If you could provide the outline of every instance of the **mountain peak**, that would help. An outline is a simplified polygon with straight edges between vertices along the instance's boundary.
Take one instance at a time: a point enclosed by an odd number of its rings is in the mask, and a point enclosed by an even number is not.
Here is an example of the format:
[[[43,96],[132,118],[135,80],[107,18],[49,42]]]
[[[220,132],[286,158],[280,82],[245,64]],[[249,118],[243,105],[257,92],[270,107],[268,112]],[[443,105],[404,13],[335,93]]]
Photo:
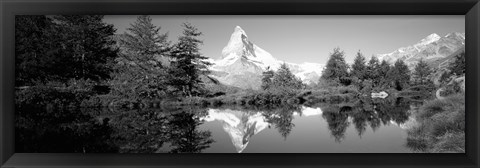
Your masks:
[[[236,26],[233,32],[227,45],[223,48],[221,60],[218,61],[222,65],[226,65],[231,64],[235,62],[239,59],[247,60],[261,64],[260,67],[264,68],[270,66],[277,66],[278,63],[272,55],[264,50],[257,46],[249,40],[245,32],[240,26]]]
[[[240,31],[244,32],[242,28],[241,27],[237,25],[234,30],[236,32],[240,32]]]
[[[235,34],[236,38],[238,36],[242,37],[243,36],[247,37],[246,33],[240,26],[236,26],[234,29],[234,31],[232,35],[232,38]]]
[[[419,43],[422,44],[429,44],[438,40],[442,37],[438,35],[439,34],[433,33],[431,34],[425,38],[420,41]]]
[[[245,32],[240,26],[236,26],[234,29],[234,32],[232,33],[227,45],[227,46],[224,47],[222,51],[222,55],[221,59],[223,59],[233,54],[237,55],[241,55],[242,54],[243,44],[243,39],[247,40],[246,38],[247,36]]]

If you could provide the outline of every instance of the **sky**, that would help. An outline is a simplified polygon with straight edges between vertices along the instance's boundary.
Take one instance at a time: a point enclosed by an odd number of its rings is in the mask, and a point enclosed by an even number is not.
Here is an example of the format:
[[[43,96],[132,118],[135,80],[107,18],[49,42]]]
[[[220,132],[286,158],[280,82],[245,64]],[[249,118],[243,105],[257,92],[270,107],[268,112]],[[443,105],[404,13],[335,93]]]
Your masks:
[[[465,32],[465,20],[464,15],[412,15],[406,16],[396,15],[384,16],[372,15],[368,16],[352,15],[331,16],[327,15],[301,16],[263,15],[259,16],[251,15],[228,15],[224,16],[212,15],[196,15],[192,16],[182,15],[151,15],[152,21],[154,25],[161,27],[161,33],[168,32],[170,41],[175,42],[182,32],[182,23],[190,22],[204,34],[200,37],[203,41],[200,52],[206,56],[215,59],[220,59],[222,49],[226,46],[236,26],[240,26],[246,33],[250,41],[271,54],[278,60],[294,63],[299,63],[309,62],[325,64],[334,48],[338,47],[345,52],[345,58],[350,64],[359,50],[368,58],[375,54],[389,53],[399,48],[413,45],[434,32],[441,36],[453,32]],[[103,18],[106,23],[113,24],[119,34],[124,33],[137,18],[133,15],[108,15]]]

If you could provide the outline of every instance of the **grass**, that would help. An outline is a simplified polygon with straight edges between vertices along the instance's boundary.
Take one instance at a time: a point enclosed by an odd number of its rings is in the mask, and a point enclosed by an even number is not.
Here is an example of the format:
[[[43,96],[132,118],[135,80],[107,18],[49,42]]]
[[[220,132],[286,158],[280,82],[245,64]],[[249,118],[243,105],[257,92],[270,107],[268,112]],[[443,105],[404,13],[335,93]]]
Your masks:
[[[448,97],[443,100],[434,100],[427,102],[421,107],[416,115],[418,125],[408,130],[408,134],[407,145],[416,151],[432,153],[442,153],[446,152],[451,153],[460,153],[465,152],[465,99],[464,94],[457,94]]]

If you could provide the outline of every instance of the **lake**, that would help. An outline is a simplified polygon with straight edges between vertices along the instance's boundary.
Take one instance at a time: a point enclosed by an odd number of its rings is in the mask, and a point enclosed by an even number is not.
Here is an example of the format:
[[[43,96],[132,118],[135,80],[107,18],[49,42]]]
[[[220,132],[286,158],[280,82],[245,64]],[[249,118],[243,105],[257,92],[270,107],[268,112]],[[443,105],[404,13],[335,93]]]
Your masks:
[[[409,153],[413,151],[407,145],[407,136],[406,129],[414,125],[415,121],[412,115],[416,110],[418,106],[400,98],[392,100],[359,100],[349,103],[281,106],[249,107],[235,106],[201,107],[194,106],[128,110],[122,109],[17,109],[16,125],[16,152],[63,152],[86,153],[263,153]]]

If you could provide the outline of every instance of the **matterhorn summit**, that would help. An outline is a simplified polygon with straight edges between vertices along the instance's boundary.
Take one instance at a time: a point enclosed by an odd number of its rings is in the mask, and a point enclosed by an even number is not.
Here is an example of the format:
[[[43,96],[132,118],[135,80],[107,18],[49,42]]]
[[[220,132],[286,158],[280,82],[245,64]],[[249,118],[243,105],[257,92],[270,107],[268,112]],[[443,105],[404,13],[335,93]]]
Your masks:
[[[236,26],[226,46],[222,50],[220,59],[210,61],[214,64],[209,68],[212,72],[212,77],[217,78],[221,83],[246,89],[259,89],[261,85],[261,81],[262,73],[267,70],[277,70],[284,61],[277,60],[268,52],[251,42],[247,34],[240,26]],[[306,83],[316,83],[321,75],[323,64],[309,63],[297,64],[285,62],[296,76]]]
[[[268,67],[275,69],[279,67],[279,62],[269,53],[248,40],[248,37],[244,30],[239,26],[236,26],[233,32],[227,45],[223,48],[221,60],[216,64],[219,66],[227,66],[233,64],[238,61],[249,62],[253,63],[258,66],[264,69]]]

